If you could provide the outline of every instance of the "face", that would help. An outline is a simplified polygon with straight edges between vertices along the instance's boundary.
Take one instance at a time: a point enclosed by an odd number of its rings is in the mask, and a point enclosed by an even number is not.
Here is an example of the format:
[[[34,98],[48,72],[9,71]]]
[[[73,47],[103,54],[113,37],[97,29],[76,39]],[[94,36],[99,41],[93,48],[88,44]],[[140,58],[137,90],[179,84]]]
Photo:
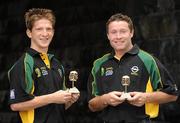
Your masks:
[[[133,31],[131,32],[128,26],[128,23],[124,21],[114,21],[110,23],[108,27],[109,27],[108,29],[108,33],[107,35],[111,45],[115,51],[115,53],[120,52],[120,53],[124,53],[130,50],[133,46],[131,40],[131,39],[133,36]]]
[[[52,24],[49,20],[45,19],[41,19],[35,22],[31,31],[29,30],[27,30],[27,34],[30,39],[31,37],[31,48],[32,48],[40,52],[44,52],[43,53],[48,51],[49,44],[51,43],[54,33],[54,30]]]

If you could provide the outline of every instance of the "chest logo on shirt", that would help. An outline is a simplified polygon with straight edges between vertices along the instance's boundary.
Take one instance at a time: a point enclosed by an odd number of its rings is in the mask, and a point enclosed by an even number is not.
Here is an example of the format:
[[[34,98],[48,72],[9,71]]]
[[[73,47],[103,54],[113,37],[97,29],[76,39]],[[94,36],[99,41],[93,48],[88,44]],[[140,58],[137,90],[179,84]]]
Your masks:
[[[138,66],[133,66],[131,69],[131,75],[136,75],[137,77],[139,69]]]
[[[113,75],[113,68],[111,67],[109,67],[105,69],[105,76],[109,76]]]
[[[39,68],[35,68],[35,72],[38,78],[41,77],[41,73]]]
[[[48,71],[47,71],[46,67],[41,67],[40,70],[41,68],[41,72],[43,76],[44,76],[48,75]]]

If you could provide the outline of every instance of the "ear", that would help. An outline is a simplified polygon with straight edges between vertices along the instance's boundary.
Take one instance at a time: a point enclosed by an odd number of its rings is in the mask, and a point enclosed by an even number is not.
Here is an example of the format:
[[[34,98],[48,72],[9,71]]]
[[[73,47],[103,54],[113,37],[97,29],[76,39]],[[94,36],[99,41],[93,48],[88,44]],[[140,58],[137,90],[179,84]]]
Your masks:
[[[28,28],[26,31],[27,36],[30,38],[32,37],[31,34],[31,32]]]
[[[134,35],[134,30],[132,30],[131,35],[131,39]]]
[[[108,40],[109,39],[109,35],[110,34],[106,33],[107,35]]]

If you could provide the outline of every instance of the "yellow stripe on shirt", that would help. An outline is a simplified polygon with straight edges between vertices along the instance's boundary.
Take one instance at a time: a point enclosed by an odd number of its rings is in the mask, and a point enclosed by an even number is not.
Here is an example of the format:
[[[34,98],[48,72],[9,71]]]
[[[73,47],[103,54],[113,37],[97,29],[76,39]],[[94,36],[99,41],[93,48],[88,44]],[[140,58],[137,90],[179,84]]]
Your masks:
[[[158,116],[159,110],[159,104],[155,103],[145,103],[145,110],[146,114],[150,116],[150,118],[154,118]],[[146,92],[151,93],[153,92],[153,89],[151,83],[150,78],[149,78],[146,88]]]

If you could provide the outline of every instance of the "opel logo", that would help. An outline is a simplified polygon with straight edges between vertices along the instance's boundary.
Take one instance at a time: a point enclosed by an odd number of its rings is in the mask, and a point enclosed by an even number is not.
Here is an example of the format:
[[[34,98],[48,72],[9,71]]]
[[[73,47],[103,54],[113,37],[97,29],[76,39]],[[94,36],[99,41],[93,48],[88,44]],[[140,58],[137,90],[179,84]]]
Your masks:
[[[139,70],[138,66],[133,66],[131,69],[131,70],[133,73],[137,73]]]

